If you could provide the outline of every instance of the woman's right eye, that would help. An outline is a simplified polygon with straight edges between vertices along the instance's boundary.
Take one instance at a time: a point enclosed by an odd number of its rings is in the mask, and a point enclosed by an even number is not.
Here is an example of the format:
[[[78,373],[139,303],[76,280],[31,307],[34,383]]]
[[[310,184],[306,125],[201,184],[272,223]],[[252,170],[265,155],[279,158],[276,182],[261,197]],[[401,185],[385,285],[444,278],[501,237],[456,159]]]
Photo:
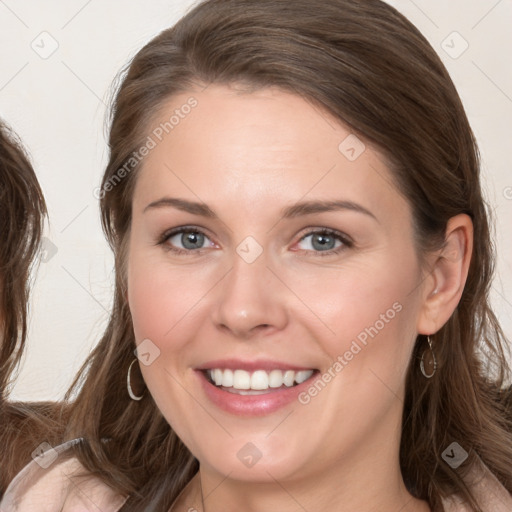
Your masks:
[[[166,246],[169,250],[180,253],[191,252],[196,252],[209,247],[214,247],[215,245],[206,235],[197,229],[183,228],[179,228],[164,235],[161,244]]]

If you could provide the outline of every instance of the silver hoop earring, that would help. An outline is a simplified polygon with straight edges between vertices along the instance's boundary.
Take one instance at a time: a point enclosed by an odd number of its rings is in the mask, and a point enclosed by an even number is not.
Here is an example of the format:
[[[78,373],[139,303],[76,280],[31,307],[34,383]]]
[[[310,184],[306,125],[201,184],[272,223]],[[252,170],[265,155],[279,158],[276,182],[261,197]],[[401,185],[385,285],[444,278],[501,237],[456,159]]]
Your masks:
[[[437,367],[437,363],[430,336],[427,336],[427,340],[429,347],[430,354],[430,358],[425,362],[425,355],[427,351],[426,349],[421,356],[420,365],[420,369],[423,375],[428,379],[432,378],[436,372]],[[425,369],[425,365],[432,372],[428,374]]]
[[[140,401],[143,397],[143,395],[139,396],[135,395],[132,388],[131,383],[131,370],[133,365],[137,360],[138,359],[134,359],[131,363],[128,370],[127,377],[127,387],[128,393],[131,399],[135,401]]]

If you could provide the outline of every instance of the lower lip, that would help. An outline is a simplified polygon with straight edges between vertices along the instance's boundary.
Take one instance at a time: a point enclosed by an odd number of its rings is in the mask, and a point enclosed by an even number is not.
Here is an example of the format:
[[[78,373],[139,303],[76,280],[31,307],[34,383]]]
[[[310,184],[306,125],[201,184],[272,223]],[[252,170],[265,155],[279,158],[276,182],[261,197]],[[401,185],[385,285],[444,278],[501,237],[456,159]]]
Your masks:
[[[318,372],[314,372],[312,376],[302,383],[292,387],[269,391],[268,393],[256,395],[241,395],[229,392],[222,389],[209,382],[203,371],[196,371],[204,391],[209,400],[224,411],[241,416],[261,416],[270,414],[288,405],[294,401],[298,400],[298,395],[307,388],[316,377]]]

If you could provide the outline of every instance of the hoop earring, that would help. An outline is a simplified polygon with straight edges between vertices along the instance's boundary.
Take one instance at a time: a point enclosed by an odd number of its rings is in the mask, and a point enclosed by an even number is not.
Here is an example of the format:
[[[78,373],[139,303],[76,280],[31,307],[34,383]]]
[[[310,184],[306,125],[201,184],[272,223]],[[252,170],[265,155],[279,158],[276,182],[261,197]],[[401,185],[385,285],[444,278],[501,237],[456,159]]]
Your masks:
[[[437,363],[430,336],[427,336],[427,340],[429,348],[431,354],[431,358],[427,360],[426,364],[429,369],[431,368],[432,370],[431,374],[427,374],[425,370],[425,364],[424,360],[426,352],[426,349],[422,354],[420,362],[420,369],[423,375],[428,379],[432,378],[436,372],[437,367]]]
[[[138,396],[134,394],[131,384],[131,370],[133,365],[137,360],[138,359],[134,359],[131,363],[128,369],[127,378],[127,390],[130,398],[135,401],[140,401],[143,397],[145,395]]]

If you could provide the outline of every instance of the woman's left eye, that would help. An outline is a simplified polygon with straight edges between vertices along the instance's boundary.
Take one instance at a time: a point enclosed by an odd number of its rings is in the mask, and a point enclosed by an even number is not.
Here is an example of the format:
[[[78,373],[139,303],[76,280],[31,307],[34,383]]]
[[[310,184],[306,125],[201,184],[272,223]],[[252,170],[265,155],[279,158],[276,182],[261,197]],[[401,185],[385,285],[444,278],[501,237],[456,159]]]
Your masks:
[[[346,246],[350,246],[350,242],[342,234],[328,230],[323,230],[321,231],[312,232],[302,237],[298,244],[299,249],[308,251],[328,253],[333,253]]]

